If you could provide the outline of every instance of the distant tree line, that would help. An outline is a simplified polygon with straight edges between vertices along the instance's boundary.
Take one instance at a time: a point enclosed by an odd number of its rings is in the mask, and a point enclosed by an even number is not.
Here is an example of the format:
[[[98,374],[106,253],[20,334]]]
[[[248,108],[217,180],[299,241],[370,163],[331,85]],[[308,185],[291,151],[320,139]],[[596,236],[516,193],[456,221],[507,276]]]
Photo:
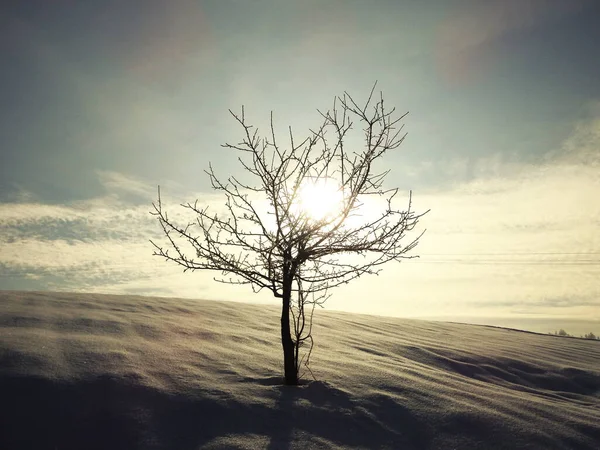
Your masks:
[[[568,333],[563,329],[560,329],[560,330],[552,332],[548,334],[564,337],[573,337],[577,338],[577,336],[572,335]],[[579,338],[584,339],[596,340],[600,340],[600,336],[597,336],[592,332],[589,333],[581,336],[579,336]]]

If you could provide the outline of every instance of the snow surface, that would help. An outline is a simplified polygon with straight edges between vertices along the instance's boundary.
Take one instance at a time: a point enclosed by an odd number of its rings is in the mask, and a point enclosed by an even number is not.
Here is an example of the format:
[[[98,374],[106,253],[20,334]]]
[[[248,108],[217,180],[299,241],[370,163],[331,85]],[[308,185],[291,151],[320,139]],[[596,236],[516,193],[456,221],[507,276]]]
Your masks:
[[[307,374],[307,383],[299,387],[281,386],[282,355],[279,339],[279,307],[198,300],[86,294],[0,291],[0,449],[300,449],[325,448],[452,449],[600,449],[600,341],[565,338],[483,326],[398,319],[317,310],[315,314],[315,346],[310,364],[317,381]]]

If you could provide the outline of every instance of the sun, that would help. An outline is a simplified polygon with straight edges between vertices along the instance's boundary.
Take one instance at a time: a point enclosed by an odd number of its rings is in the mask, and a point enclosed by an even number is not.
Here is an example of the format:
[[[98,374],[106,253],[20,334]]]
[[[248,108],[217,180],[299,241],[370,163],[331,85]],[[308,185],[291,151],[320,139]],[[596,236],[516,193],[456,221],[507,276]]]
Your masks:
[[[336,216],[341,211],[343,200],[342,192],[335,182],[325,179],[319,179],[315,181],[313,180],[306,181],[300,186],[298,194],[298,208],[301,213],[306,215],[316,221],[322,220]]]

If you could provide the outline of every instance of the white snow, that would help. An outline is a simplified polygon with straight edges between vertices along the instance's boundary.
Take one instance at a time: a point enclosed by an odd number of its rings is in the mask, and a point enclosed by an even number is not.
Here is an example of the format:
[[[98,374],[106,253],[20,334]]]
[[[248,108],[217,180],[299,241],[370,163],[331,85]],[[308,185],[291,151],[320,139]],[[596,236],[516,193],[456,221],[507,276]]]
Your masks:
[[[305,385],[294,387],[281,386],[282,365],[278,307],[232,302],[87,294],[0,291],[0,448],[7,449],[137,449],[310,449],[314,448],[467,449],[600,449],[600,341],[565,338],[491,327],[368,316],[316,310],[311,367],[317,382],[307,372]]]

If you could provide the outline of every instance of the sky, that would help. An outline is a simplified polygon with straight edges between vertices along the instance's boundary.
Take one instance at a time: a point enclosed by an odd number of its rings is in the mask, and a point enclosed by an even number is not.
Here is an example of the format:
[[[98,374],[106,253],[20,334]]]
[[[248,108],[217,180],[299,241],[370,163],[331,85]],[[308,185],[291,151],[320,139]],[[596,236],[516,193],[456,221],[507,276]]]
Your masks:
[[[262,0],[31,1],[2,3],[0,11],[0,289],[55,290],[274,302],[268,293],[217,284],[209,273],[186,273],[153,255],[150,239],[160,240],[159,224],[149,214],[160,184],[167,209],[177,214],[177,204],[195,200],[220,207],[222,199],[212,191],[205,171],[210,161],[223,178],[241,172],[235,153],[220,146],[242,137],[228,111],[245,106],[247,118],[264,130],[272,110],[277,130],[284,137],[290,124],[299,137],[320,123],[317,110],[330,108],[334,96],[346,91],[363,101],[376,80],[387,104],[409,113],[404,121],[407,139],[383,161],[391,171],[385,185],[399,187],[405,199],[411,189],[416,211],[431,210],[419,224],[426,232],[414,253],[421,258],[387,265],[379,277],[366,277],[336,290],[325,306],[329,309],[406,317],[469,317],[514,320],[536,318],[595,321],[600,332],[600,55],[600,2],[581,0],[272,1]]]

